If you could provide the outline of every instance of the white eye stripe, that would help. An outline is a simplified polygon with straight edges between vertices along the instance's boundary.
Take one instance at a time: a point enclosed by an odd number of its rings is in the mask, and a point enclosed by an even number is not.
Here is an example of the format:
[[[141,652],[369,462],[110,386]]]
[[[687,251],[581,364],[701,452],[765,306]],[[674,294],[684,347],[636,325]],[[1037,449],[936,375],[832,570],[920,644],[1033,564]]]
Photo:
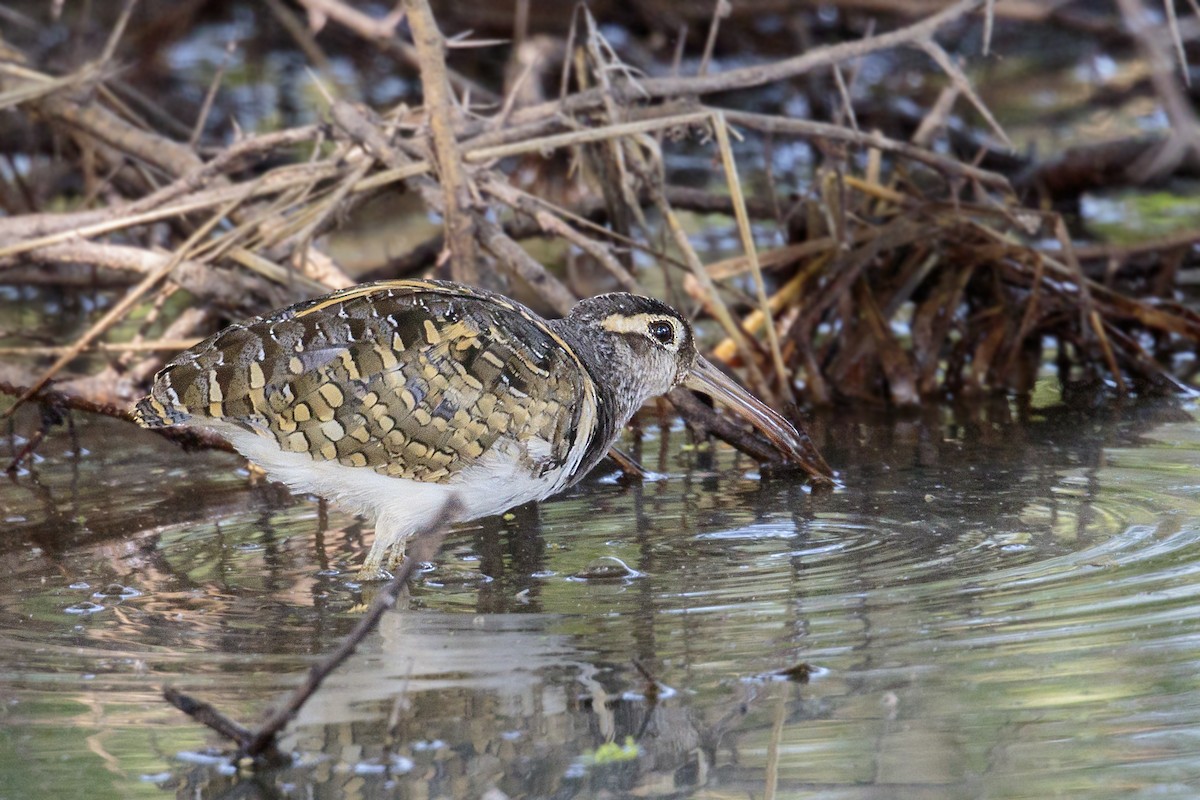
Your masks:
[[[611,332],[642,335],[649,339],[657,345],[672,351],[678,350],[682,346],[685,334],[682,322],[672,317],[660,314],[643,313],[633,315],[611,314],[600,321],[600,327]],[[670,341],[660,340],[653,332],[654,326],[667,324],[672,332]]]

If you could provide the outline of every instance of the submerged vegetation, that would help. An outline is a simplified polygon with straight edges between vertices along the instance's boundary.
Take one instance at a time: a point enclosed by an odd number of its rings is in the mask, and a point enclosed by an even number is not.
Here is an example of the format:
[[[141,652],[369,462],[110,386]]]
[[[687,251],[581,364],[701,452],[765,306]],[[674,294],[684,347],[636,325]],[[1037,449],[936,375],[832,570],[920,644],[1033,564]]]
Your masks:
[[[1029,393],[1044,363],[1056,365],[1063,390],[1087,397],[1176,391],[1193,373],[1200,321],[1182,300],[1180,277],[1195,265],[1200,226],[1183,215],[1165,232],[1132,242],[1080,209],[1107,192],[1143,192],[1163,212],[1200,161],[1200,133],[1185,82],[1196,18],[1159,17],[1138,1],[1058,4],[1049,9],[974,0],[887,4],[845,0],[813,6],[752,0],[735,4],[579,8],[543,14],[524,1],[509,15],[451,4],[404,3],[388,16],[371,16],[334,0],[249,7],[160,3],[6,7],[0,53],[0,280],[19,298],[25,286],[98,298],[80,330],[6,330],[3,383],[12,394],[120,413],[169,355],[229,321],[357,281],[431,273],[507,291],[549,314],[562,314],[578,296],[614,288],[653,293],[709,319],[715,355],[777,406],[865,402],[903,406],[985,392]],[[687,420],[765,458],[763,446],[688,397],[674,397]],[[1004,104],[1039,71],[1089,73],[1082,86],[1048,87],[1005,120]],[[1070,53],[1032,53],[1038,43],[1070,35],[1081,43]],[[1082,104],[1056,102],[1056,94],[1085,93]]]

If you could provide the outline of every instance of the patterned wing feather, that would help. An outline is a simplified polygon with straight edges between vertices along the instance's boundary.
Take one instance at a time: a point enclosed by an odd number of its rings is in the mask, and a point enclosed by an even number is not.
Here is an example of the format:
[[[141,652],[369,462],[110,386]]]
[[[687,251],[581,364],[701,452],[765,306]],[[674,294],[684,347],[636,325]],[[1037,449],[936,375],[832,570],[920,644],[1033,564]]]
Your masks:
[[[178,357],[157,376],[153,392],[138,405],[139,420],[151,426],[218,419],[275,439],[281,449],[393,476],[442,483],[478,461],[502,438],[528,445],[521,451],[533,455],[526,468],[534,475],[565,465],[578,436],[589,436],[585,404],[596,397],[587,372],[567,346],[533,313],[501,296],[424,281],[396,281],[350,289],[229,328]]]

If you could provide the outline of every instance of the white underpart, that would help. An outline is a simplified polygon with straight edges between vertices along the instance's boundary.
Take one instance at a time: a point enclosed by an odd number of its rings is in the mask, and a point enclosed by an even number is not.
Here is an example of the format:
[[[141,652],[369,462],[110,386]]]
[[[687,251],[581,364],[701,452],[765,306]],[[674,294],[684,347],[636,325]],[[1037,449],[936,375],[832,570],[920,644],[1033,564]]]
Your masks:
[[[352,467],[333,461],[315,460],[306,453],[283,451],[270,434],[253,432],[219,419],[190,417],[183,424],[212,430],[228,440],[240,453],[264,469],[270,477],[298,491],[324,497],[346,511],[361,514],[376,521],[376,538],[362,570],[364,575],[374,577],[379,573],[390,553],[402,553],[402,542],[417,532],[439,521],[436,516],[456,494],[460,509],[457,522],[498,514],[520,504],[547,498],[564,488],[580,463],[587,446],[586,436],[575,442],[564,464],[539,478],[529,468],[551,458],[552,444],[537,437],[520,442],[509,438],[499,438],[477,462],[441,484],[383,475],[364,467]],[[580,428],[586,430],[595,411],[594,398],[587,396]]]

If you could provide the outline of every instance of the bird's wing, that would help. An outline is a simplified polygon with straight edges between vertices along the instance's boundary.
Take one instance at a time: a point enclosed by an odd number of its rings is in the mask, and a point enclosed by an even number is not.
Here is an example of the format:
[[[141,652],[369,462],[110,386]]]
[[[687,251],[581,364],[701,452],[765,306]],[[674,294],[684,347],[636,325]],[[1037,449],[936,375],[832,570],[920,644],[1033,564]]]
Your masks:
[[[191,415],[195,424],[218,419],[274,438],[282,449],[394,476],[442,483],[480,460],[499,440],[516,441],[532,475],[562,467],[582,453],[595,422],[596,395],[590,376],[576,355],[542,320],[527,309],[499,295],[428,281],[394,281],[356,287],[231,327],[178,357],[158,375],[152,395],[139,405],[139,414],[167,420]]]

